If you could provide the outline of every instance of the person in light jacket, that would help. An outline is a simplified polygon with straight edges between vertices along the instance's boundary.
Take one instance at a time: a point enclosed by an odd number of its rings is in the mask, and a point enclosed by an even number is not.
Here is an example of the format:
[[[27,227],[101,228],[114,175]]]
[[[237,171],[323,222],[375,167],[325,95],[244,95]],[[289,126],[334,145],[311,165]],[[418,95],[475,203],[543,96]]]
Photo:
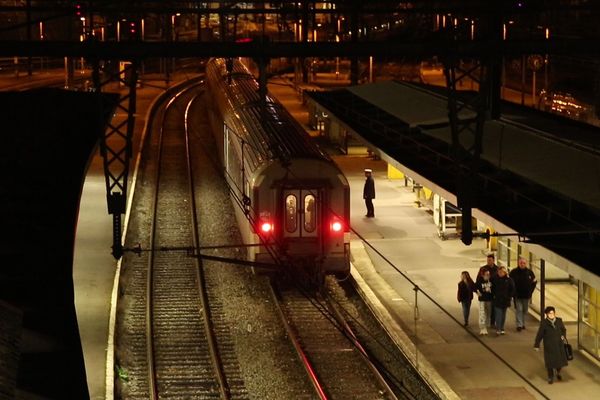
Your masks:
[[[556,317],[554,307],[549,306],[544,309],[545,318],[541,322],[534,343],[534,350],[539,351],[540,342],[544,342],[544,361],[548,376],[548,383],[552,385],[555,375],[557,380],[562,380],[561,369],[568,364],[564,343],[566,339],[566,328],[561,318]]]
[[[491,273],[489,270],[485,270],[481,276],[476,279],[476,290],[478,295],[479,305],[479,321],[480,335],[488,335],[487,327],[491,325],[492,303],[493,297],[492,290]]]

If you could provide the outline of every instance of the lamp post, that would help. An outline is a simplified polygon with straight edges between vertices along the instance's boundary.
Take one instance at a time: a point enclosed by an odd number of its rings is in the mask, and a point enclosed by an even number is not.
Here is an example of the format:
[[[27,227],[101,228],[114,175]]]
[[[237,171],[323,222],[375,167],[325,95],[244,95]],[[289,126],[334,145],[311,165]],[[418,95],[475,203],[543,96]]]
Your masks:
[[[172,14],[174,15],[171,15],[171,38],[174,42],[176,39],[175,25],[176,19],[176,14]]]
[[[314,57],[316,58],[313,58],[311,63],[312,75],[312,81],[316,81],[317,76],[317,72],[318,58]],[[313,42],[317,43],[318,39],[318,28],[321,27],[321,23],[317,23],[313,30]]]
[[[501,96],[504,100],[505,99],[505,95],[506,75],[505,60],[504,56],[502,56],[502,60],[501,81],[502,81],[501,86]],[[506,23],[503,23],[503,41],[507,40],[506,39],[507,33],[507,28]]]
[[[340,42],[340,28],[341,22],[339,17],[338,16],[337,22],[336,41],[336,42]],[[335,74],[336,80],[339,79],[339,56],[336,56],[336,67]]]
[[[44,30],[43,21],[40,21],[39,24],[39,37],[40,41],[43,41],[44,39]],[[40,70],[43,71],[44,67],[44,57],[40,57]]]
[[[86,18],[82,16],[80,19],[82,23],[82,34],[80,37],[80,41],[82,42],[85,40],[86,36]],[[80,57],[80,72],[83,76],[84,72],[84,57]]]
[[[548,73],[549,55],[545,53],[544,60],[544,89],[547,94],[548,90]],[[545,28],[545,39],[548,40],[550,36],[550,30],[549,28]]]

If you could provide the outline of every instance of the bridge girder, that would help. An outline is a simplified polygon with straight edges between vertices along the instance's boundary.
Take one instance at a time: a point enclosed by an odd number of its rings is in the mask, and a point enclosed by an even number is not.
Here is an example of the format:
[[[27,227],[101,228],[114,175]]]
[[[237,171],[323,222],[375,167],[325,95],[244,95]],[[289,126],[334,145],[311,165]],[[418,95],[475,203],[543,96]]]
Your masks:
[[[578,54],[599,55],[600,51],[597,40],[587,39],[543,39],[523,41],[504,41],[500,43],[493,41],[462,41],[450,42],[441,40],[384,42],[378,41],[340,42],[273,42],[256,40],[248,43],[218,42],[158,42],[136,41],[109,42],[89,41],[80,42],[68,41],[0,41],[0,56],[63,57],[94,57],[104,59],[136,60],[153,57],[261,57],[265,58],[288,57],[395,57],[418,56],[428,57],[450,55],[460,57],[473,57],[488,54],[520,55],[525,54]]]

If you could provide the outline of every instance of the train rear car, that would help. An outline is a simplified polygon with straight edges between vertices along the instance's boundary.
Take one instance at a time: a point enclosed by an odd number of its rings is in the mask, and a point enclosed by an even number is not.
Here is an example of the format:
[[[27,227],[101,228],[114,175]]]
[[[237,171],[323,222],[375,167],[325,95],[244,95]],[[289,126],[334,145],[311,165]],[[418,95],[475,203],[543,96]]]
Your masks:
[[[280,103],[269,96],[261,104],[258,83],[243,64],[237,60],[212,59],[206,66],[211,126],[216,137],[225,176],[230,187],[240,227],[250,260],[300,268],[308,273],[345,275],[349,272],[349,186],[346,178],[330,158],[315,145],[309,136]]]

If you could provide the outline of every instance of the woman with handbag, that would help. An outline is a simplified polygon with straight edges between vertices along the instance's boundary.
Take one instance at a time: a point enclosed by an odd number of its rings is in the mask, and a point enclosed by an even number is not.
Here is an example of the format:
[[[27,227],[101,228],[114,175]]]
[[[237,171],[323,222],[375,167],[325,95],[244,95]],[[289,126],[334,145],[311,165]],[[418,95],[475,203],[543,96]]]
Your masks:
[[[568,364],[565,348],[566,338],[566,329],[561,318],[555,317],[555,307],[549,306],[544,309],[545,318],[541,322],[535,340],[534,347],[536,351],[539,351],[540,342],[544,341],[544,360],[548,375],[548,383],[553,384],[556,370],[556,379],[560,381],[562,377],[560,373],[562,368]]]

